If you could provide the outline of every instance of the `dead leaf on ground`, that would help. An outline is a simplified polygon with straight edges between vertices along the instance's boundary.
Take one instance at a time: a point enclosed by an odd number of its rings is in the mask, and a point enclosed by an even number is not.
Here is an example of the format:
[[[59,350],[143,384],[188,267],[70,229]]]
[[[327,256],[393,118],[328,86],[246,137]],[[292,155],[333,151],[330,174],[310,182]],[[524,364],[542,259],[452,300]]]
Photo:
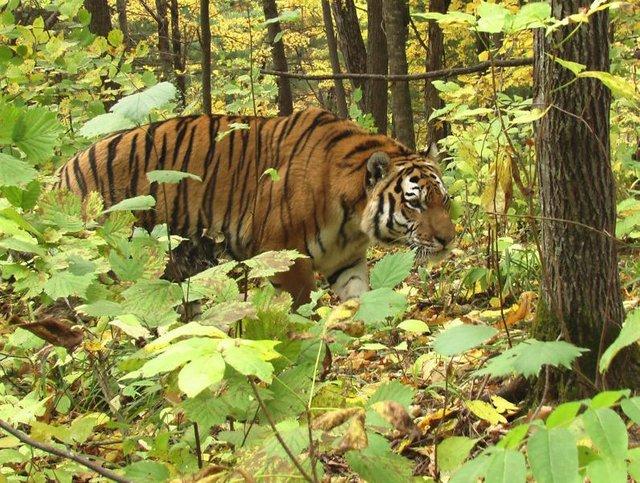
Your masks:
[[[458,412],[458,408],[454,407],[450,407],[445,410],[441,408],[436,410],[429,413],[423,418],[418,422],[417,426],[423,433],[435,424],[449,416],[453,414]]]
[[[312,428],[328,431],[339,426],[358,413],[364,414],[364,409],[357,407],[355,408],[349,408],[330,411],[314,419],[312,424]]]
[[[518,303],[514,304],[505,314],[505,318],[504,322],[500,318],[493,326],[499,329],[504,328],[504,324],[511,326],[527,318],[532,313],[534,306],[534,302],[536,295],[534,292],[523,292],[520,297]]]
[[[15,324],[20,327],[31,332],[51,344],[57,346],[63,347],[71,352],[83,342],[83,332],[82,327],[70,325],[57,319],[47,317],[35,322],[25,323],[21,323]],[[11,322],[21,320],[14,317]]]
[[[403,435],[418,436],[419,432],[412,419],[405,409],[400,403],[393,401],[380,401],[371,406],[379,415],[393,426],[398,431]]]
[[[349,450],[362,450],[368,446],[368,439],[364,425],[365,421],[365,414],[363,410],[352,418],[350,426],[342,439],[338,447],[337,452],[341,454]]]

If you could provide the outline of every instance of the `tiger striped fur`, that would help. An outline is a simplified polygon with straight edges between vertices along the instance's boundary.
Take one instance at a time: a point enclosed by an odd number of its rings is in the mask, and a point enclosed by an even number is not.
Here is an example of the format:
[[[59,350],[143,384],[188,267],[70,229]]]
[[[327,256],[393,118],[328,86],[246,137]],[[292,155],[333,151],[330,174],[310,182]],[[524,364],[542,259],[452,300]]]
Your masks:
[[[313,108],[284,117],[250,117],[215,115],[178,117],[114,134],[96,143],[67,162],[60,170],[58,187],[67,188],[84,197],[91,191],[99,191],[108,207],[128,197],[145,194],[160,195],[158,183],[149,184],[145,175],[148,171],[166,169],[185,171],[198,175],[203,181],[187,179],[175,185],[165,185],[166,199],[159,197],[155,209],[138,213],[140,225],[148,229],[159,223],[167,223],[171,232],[197,241],[224,235],[226,252],[236,259],[243,259],[268,250],[295,249],[309,257],[297,260],[290,271],[277,277],[273,282],[293,295],[296,304],[305,302],[314,286],[314,270],[323,275],[341,299],[356,297],[368,289],[366,250],[371,241],[407,243],[424,254],[441,250],[454,238],[454,227],[448,215],[448,197],[435,163],[386,136],[368,134],[353,122],[341,119],[329,112]],[[274,181],[261,175],[269,168],[277,170],[280,180]],[[237,129],[235,123],[247,124],[249,129]]]

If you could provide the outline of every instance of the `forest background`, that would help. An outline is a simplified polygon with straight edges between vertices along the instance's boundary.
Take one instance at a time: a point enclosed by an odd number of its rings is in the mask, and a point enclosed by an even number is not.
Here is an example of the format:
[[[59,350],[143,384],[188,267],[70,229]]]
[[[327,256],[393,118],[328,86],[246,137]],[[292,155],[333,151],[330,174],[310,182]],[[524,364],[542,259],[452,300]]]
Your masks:
[[[566,0],[552,2],[435,0],[300,0],[294,1],[0,0],[0,266],[2,273],[0,374],[0,481],[77,481],[99,476],[117,481],[283,480],[450,481],[615,481],[640,480],[638,370],[640,201],[638,197],[640,101],[640,8],[636,3]],[[318,105],[419,149],[437,141],[444,181],[454,199],[452,214],[458,229],[457,249],[414,269],[412,251],[371,249],[372,290],[359,301],[339,305],[326,290],[316,291],[313,303],[292,313],[289,297],[275,292],[266,279],[291,265],[295,252],[268,253],[242,263],[226,262],[178,285],[159,278],[178,240],[161,226],[149,233],[133,228],[134,212],[152,208],[156,201],[140,196],[105,211],[97,196],[84,204],[68,193],[49,190],[56,168],[103,134],[155,120],[202,112],[271,116]],[[204,311],[193,320],[180,320],[183,307],[198,299]],[[154,172],[149,180],[178,184],[187,174]],[[279,182],[273,172],[263,182]]]

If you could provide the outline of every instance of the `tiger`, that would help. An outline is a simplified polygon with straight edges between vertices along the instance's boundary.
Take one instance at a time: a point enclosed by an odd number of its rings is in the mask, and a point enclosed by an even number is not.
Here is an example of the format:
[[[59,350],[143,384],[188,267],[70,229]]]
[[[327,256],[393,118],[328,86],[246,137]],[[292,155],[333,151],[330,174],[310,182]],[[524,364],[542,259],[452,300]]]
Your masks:
[[[309,108],[287,116],[273,117],[218,115],[196,115],[171,118],[109,135],[73,157],[61,167],[57,186],[85,197],[94,190],[101,195],[107,207],[130,197],[148,194],[159,198],[155,209],[139,213],[137,225],[149,229],[165,222],[171,233],[190,238],[194,243],[223,236],[225,250],[233,259],[242,260],[270,250],[294,249],[306,257],[296,259],[289,271],[274,276],[273,285],[290,293],[296,307],[308,301],[315,286],[315,271],[324,277],[341,301],[358,297],[369,289],[367,249],[372,242],[409,245],[421,257],[446,249],[455,237],[455,227],[449,215],[450,200],[434,156],[413,151],[386,135],[369,133],[355,123],[318,108]],[[175,170],[196,174],[201,180],[186,179],[177,184],[165,184],[160,198],[158,183],[149,183],[145,174],[153,170]]]

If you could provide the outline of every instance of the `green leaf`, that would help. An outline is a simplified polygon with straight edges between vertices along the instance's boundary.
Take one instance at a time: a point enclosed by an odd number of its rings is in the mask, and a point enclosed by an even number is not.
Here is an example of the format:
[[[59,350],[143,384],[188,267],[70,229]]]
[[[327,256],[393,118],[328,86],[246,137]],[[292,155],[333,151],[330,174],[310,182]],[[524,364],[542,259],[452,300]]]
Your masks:
[[[210,337],[222,339],[227,337],[225,333],[214,327],[203,325],[196,321],[192,321],[167,332],[145,347],[146,351],[154,351],[161,350],[174,340],[183,337],[191,337],[195,336],[202,337]]]
[[[53,154],[53,150],[59,133],[60,126],[54,113],[43,108],[37,107],[24,111],[21,116],[17,119],[13,128],[12,139],[13,143],[26,154],[27,158],[32,162],[37,163],[45,160]]]
[[[365,293],[360,296],[361,304],[354,318],[362,320],[367,324],[374,324],[383,321],[389,317],[394,317],[403,313],[406,307],[406,298],[403,294],[396,292],[389,288],[385,287],[376,289]]]
[[[481,2],[477,10],[479,16],[477,30],[481,32],[496,33],[503,31],[508,20],[512,16],[508,10],[501,5],[484,2]]]
[[[0,186],[19,186],[28,183],[36,178],[37,174],[37,171],[24,161],[7,154],[0,153]]]
[[[620,350],[637,342],[640,338],[640,309],[636,309],[629,313],[628,313],[619,335],[611,345],[606,350],[601,357],[599,364],[599,369],[601,373],[605,373],[613,359]]]
[[[465,483],[476,482],[485,475],[491,460],[490,456],[484,453],[479,455],[475,458],[468,461],[454,474],[450,480],[450,483]]]
[[[81,313],[92,317],[109,316],[116,316],[121,314],[123,309],[120,303],[107,300],[101,299],[89,304],[80,305],[75,309]]]
[[[78,132],[82,136],[88,138],[110,134],[118,131],[130,129],[137,125],[131,120],[118,113],[110,112],[112,113],[104,113],[92,118],[83,125]]]
[[[581,401],[573,401],[561,404],[555,408],[546,420],[546,427],[550,429],[556,427],[567,427],[574,421],[576,416],[582,405]]]
[[[640,104],[640,96],[636,93],[634,85],[621,77],[615,75],[608,72],[594,71],[584,71],[576,75],[577,77],[584,78],[594,78],[600,80],[604,85],[610,89],[613,96],[619,98],[625,98],[637,104]]]
[[[140,122],[146,119],[152,110],[163,106],[175,98],[177,91],[174,85],[169,82],[161,82],[141,92],[127,96],[121,99],[111,108],[111,112],[122,115],[122,116],[135,122]]]
[[[126,211],[147,210],[152,208],[156,205],[156,200],[152,196],[148,195],[142,195],[122,200],[121,202],[117,203],[106,210],[102,213],[116,212],[117,211]]]
[[[556,341],[544,342],[533,339],[528,339],[490,360],[486,366],[473,374],[477,376],[490,375],[495,378],[511,374],[518,374],[527,377],[538,374],[543,365],[550,365],[555,367],[562,366],[570,369],[572,362],[586,350],[563,341]]]
[[[478,440],[462,436],[453,436],[448,438],[447,438],[438,444],[436,451],[438,466],[441,471],[449,473],[457,469],[463,463]]]
[[[466,401],[465,404],[469,410],[479,418],[488,422],[492,425],[500,423],[506,424],[507,420],[503,415],[499,413],[495,407],[487,402],[480,400],[472,400],[470,401]]]
[[[624,390],[610,391],[604,391],[600,393],[593,397],[589,403],[589,407],[593,409],[597,409],[605,407],[610,407],[617,403],[621,398],[630,396],[630,389],[622,389]]]
[[[221,348],[223,357],[226,363],[244,375],[253,375],[266,382],[270,383],[272,380],[273,370],[273,366],[262,359],[259,352],[253,348],[243,345],[236,345],[234,340],[230,344],[226,344]]]
[[[147,483],[152,481],[155,482],[161,482],[169,479],[170,475],[168,468],[164,465],[160,463],[152,461],[139,461],[129,465],[124,468],[125,476],[133,482]]]
[[[75,275],[68,270],[56,272],[44,283],[44,291],[53,299],[74,296],[85,297],[87,289],[96,277],[95,273],[90,273],[82,275]]]
[[[625,459],[628,445],[628,436],[625,425],[622,419],[611,408],[601,408],[599,409],[589,409],[581,416],[587,433],[598,450],[605,455],[617,459]]]
[[[640,397],[632,397],[634,398],[624,399],[621,402],[621,407],[625,414],[636,424],[640,425]]]
[[[522,6],[515,16],[513,23],[512,28],[515,31],[526,29],[544,27],[546,22],[551,19],[551,5],[546,2],[534,2]]]
[[[586,65],[566,60],[554,56],[552,57],[555,62],[569,70],[576,75],[585,70],[586,69]]]
[[[123,292],[125,299],[124,307],[128,310],[138,315],[156,314],[160,311],[166,311],[177,305],[182,300],[182,290],[179,285],[170,282],[162,279],[150,280],[141,279]]]
[[[169,170],[155,170],[147,173],[147,178],[150,183],[156,182],[159,183],[176,184],[185,179],[191,179],[196,180],[201,182],[203,180],[198,176],[188,172]]]
[[[199,431],[203,434],[207,434],[209,428],[215,425],[224,423],[229,413],[225,404],[220,398],[213,398],[210,393],[204,391],[195,397],[182,402],[182,406],[189,420],[195,422],[199,425]]]
[[[403,405],[407,410],[416,394],[416,389],[403,384],[396,380],[393,380],[385,383],[378,387],[378,388],[367,401],[367,407],[370,407],[374,404],[385,401],[393,401]]]
[[[590,483],[627,483],[627,465],[625,459],[598,458],[588,464],[586,469],[586,473]]]
[[[489,464],[487,468],[484,483],[518,483],[526,481],[527,471],[524,455],[518,451],[511,449],[496,449],[491,456]]]
[[[264,176],[268,176],[271,180],[272,182],[276,182],[280,180],[280,176],[278,171],[274,168],[268,168],[268,169],[264,171],[260,177],[261,180]]]
[[[568,429],[560,428],[547,429],[541,427],[530,436],[527,448],[529,462],[536,483],[577,483],[580,479],[578,471],[578,454],[575,437]]]
[[[248,278],[265,278],[270,277],[278,273],[285,272],[293,265],[296,259],[305,257],[295,250],[283,250],[279,251],[267,251],[244,261],[245,265],[250,268]]]
[[[495,328],[484,325],[477,325],[463,324],[457,326],[451,327],[439,333],[435,338],[433,342],[433,349],[440,354],[446,356],[454,356],[480,345],[492,337],[498,332]]]
[[[551,107],[549,105],[546,109],[542,110],[538,108],[534,108],[530,111],[524,114],[518,116],[510,120],[510,125],[523,124],[527,124],[538,120],[545,116]]]
[[[408,332],[420,334],[426,333],[430,333],[430,328],[426,323],[421,320],[413,319],[409,319],[400,323],[397,327]]]
[[[171,371],[179,367],[188,362],[208,354],[217,354],[219,341],[214,339],[195,337],[178,341],[154,358],[146,362],[139,371],[143,377],[150,377]]]
[[[178,378],[178,387],[190,398],[195,397],[206,388],[220,381],[224,375],[225,367],[225,363],[221,355],[216,353],[195,359],[184,366],[179,373]]]
[[[143,326],[139,318],[132,314],[124,314],[110,322],[109,325],[116,327],[126,334],[135,339],[147,339],[151,334],[147,328]]]
[[[371,288],[375,290],[381,288],[393,288],[409,276],[415,260],[415,252],[410,251],[388,254],[375,265],[371,271]]]
[[[393,452],[387,440],[378,434],[372,433],[368,433],[369,446],[361,451],[350,451],[346,453],[345,458],[352,470],[369,483],[388,483],[406,481],[410,481],[412,472],[412,463],[407,459]]]
[[[510,429],[508,433],[498,442],[497,447],[508,449],[518,449],[521,443],[527,434],[529,430],[530,426],[529,424],[521,424]]]

